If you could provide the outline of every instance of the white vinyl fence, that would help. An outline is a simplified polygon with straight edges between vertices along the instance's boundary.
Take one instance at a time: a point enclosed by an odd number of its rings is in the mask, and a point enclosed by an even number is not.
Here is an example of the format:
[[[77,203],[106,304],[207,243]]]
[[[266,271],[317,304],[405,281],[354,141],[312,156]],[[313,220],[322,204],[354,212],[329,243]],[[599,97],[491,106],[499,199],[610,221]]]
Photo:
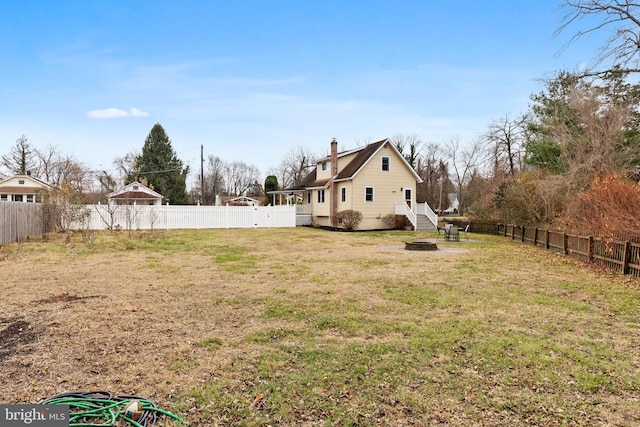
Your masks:
[[[82,221],[75,221],[70,228],[95,230],[112,229],[134,230],[143,229],[192,229],[221,228],[251,228],[296,227],[296,213],[295,206],[280,205],[276,206],[181,206],[163,205],[159,206],[137,205],[86,205],[86,219]]]

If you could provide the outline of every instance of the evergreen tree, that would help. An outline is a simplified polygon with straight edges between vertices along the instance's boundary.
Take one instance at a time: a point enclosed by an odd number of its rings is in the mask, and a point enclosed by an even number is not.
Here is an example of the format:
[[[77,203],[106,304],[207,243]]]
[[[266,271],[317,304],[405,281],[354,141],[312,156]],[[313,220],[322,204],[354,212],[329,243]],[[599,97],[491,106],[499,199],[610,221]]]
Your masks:
[[[186,190],[186,179],[188,172],[188,167],[183,168],[183,162],[178,158],[171,145],[171,141],[160,124],[156,123],[151,130],[146,139],[140,155],[135,157],[135,170],[127,178],[127,183],[138,181],[165,196],[165,201],[171,204],[188,204],[188,198]]]
[[[278,181],[276,176],[274,175],[270,175],[265,179],[264,188],[265,194],[272,205],[275,205],[275,195],[272,195],[266,194],[271,191],[275,191],[279,190]]]

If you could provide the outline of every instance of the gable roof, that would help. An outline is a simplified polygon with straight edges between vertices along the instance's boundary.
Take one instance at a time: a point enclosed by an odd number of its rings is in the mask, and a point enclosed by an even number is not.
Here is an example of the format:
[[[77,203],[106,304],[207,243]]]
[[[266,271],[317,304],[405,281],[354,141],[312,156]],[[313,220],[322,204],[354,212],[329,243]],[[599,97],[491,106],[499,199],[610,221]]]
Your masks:
[[[127,199],[134,200],[132,199],[140,200],[161,199],[165,197],[142,184],[138,182],[134,182],[127,185],[122,189],[118,191],[113,192],[107,195],[107,199]]]
[[[386,138],[363,147],[338,153],[338,158],[357,153],[355,157],[340,171],[335,179],[335,182],[350,180],[354,178],[358,173],[375,155],[380,150],[387,144],[396,153],[403,163],[413,174],[417,182],[424,182],[388,138]],[[300,185],[288,190],[302,190],[306,188],[326,188],[332,179],[327,179],[317,180],[317,165]],[[317,161],[318,164],[330,160],[330,156]]]
[[[339,172],[336,178],[336,181],[341,180],[345,180],[353,178],[357,173],[373,156],[381,148],[390,140],[385,139],[380,141],[370,144],[362,148],[355,158]]]
[[[53,186],[40,179],[29,174],[15,174],[4,179],[0,180],[0,186],[6,191],[22,191],[26,188],[34,189],[37,187],[48,190],[53,189]],[[29,181],[37,185],[34,187],[29,187],[19,186],[11,185],[13,186],[5,185],[10,181],[15,179],[23,179]]]

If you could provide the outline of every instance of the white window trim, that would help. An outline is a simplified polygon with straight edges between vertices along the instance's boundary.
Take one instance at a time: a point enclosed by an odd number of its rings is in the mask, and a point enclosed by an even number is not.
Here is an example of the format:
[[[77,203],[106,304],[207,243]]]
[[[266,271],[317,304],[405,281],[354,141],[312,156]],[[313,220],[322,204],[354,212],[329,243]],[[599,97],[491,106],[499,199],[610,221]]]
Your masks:
[[[364,189],[364,202],[367,203],[374,203],[375,201],[375,187],[373,186],[365,186]],[[370,187],[372,191],[371,192],[372,200],[367,200],[367,189],[369,189]]]
[[[320,204],[325,203],[325,190],[318,190],[317,203]]]
[[[381,171],[385,172],[389,172],[390,170],[390,156],[382,156],[381,159]],[[385,170],[384,167],[384,159],[387,159],[387,168],[389,168]]]

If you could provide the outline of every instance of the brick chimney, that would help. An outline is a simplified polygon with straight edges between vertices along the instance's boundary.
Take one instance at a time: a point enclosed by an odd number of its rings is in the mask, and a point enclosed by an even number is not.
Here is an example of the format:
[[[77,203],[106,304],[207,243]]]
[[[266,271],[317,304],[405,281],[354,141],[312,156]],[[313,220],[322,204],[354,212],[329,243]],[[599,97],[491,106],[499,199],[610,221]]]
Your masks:
[[[337,157],[337,149],[338,143],[335,137],[331,142],[331,156],[330,160],[331,166],[331,179],[330,190],[331,194],[330,203],[330,221],[333,228],[338,226],[337,220],[338,204],[338,194],[337,187],[334,181],[337,176],[338,172]]]

